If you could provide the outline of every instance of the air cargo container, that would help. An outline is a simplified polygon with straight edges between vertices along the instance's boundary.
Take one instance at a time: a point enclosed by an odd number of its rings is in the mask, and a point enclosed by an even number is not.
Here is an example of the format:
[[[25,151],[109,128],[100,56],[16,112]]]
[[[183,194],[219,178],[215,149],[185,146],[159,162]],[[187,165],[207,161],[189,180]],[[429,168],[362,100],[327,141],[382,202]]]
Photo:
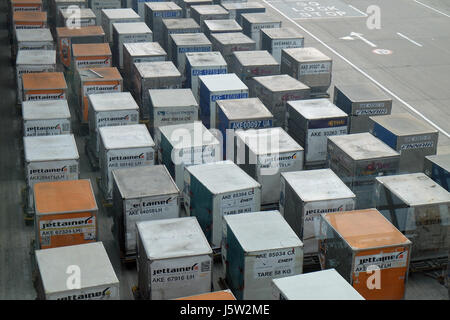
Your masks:
[[[210,38],[211,34],[218,33],[223,33],[242,32],[242,27],[233,19],[220,19],[218,20],[205,20],[204,23],[205,28],[204,32],[207,37]]]
[[[185,297],[175,299],[177,300],[236,300],[236,299],[232,293],[231,290],[227,289],[225,290],[217,291],[209,293],[207,293],[196,295]]]
[[[140,291],[144,299],[157,300],[165,300],[210,292],[212,277],[212,251],[195,217],[180,218],[138,222],[137,227],[138,240],[137,249],[138,282]]]
[[[133,82],[133,87],[134,95],[141,109],[141,118],[145,119],[149,119],[150,102],[149,99],[149,89],[172,89],[181,88],[182,84],[182,77],[179,71],[171,61],[155,61],[151,62],[134,63],[133,68],[134,77]]]
[[[320,228],[319,256],[322,270],[333,268],[367,300],[399,300],[404,298],[411,253],[411,242],[376,209],[368,209],[334,213],[322,214]]]
[[[97,19],[97,24],[98,26],[102,26],[102,10],[105,9],[118,9],[122,7],[122,0],[89,0],[89,7],[93,10],[96,15]]]
[[[72,45],[74,44],[97,43],[101,43],[105,42],[105,34],[101,26],[89,26],[87,27],[82,27],[73,29],[65,27],[60,28],[56,28],[57,47],[58,53],[58,62],[67,68],[71,67],[72,53]]]
[[[273,279],[300,274],[303,270],[303,244],[278,211],[265,211],[232,215],[228,215],[224,217],[225,228],[224,233],[223,248],[227,247],[225,253],[226,279],[232,292],[238,300],[269,300],[272,296],[271,283]]]
[[[87,0],[44,0],[47,1],[49,5],[48,10],[48,18],[50,23],[53,29],[56,25],[57,25],[60,14],[60,10],[64,10],[69,8],[70,7],[74,7],[82,9],[87,8],[89,7],[88,2]]]
[[[24,74],[46,72],[56,72],[56,50],[22,50],[17,53],[16,64],[17,98],[17,102],[19,105],[22,101],[23,93],[23,86],[22,75]]]
[[[82,68],[110,67],[112,67],[112,54],[109,45],[106,43],[95,43],[91,44],[72,44],[72,55],[73,57],[72,62],[71,71],[75,73],[77,69]]]
[[[130,22],[128,23],[113,23],[113,44],[112,48],[113,52],[113,60],[116,66],[122,71],[124,65],[123,60],[123,44],[128,43],[153,42],[153,33],[151,29],[143,22]]]
[[[424,173],[441,186],[448,191],[450,191],[450,158],[450,154],[438,154],[440,155],[426,156],[424,162]]]
[[[281,20],[273,15],[265,12],[258,13],[247,13],[241,14],[241,26],[242,24],[244,34],[245,34],[251,38],[256,42],[256,49],[261,51],[261,29],[277,28],[281,28],[282,24]]]
[[[228,74],[199,76],[199,93],[200,117],[206,128],[215,128],[216,124],[217,112],[216,101],[220,100],[249,98],[248,87],[233,73]]]
[[[318,255],[318,246],[320,226],[320,214],[325,213],[347,211],[354,210],[356,197],[354,193],[346,186],[332,170],[328,169],[321,169],[317,170],[311,170],[288,172],[281,173],[280,192],[280,212],[288,223],[303,242],[305,255]]]
[[[357,133],[368,132],[370,128],[370,124],[369,117],[373,116],[386,115],[391,114],[392,106],[392,99],[387,96],[381,89],[376,86],[369,83],[363,84],[350,84],[348,85],[342,84],[334,86],[334,90],[333,103],[349,115],[350,118],[349,133]]]
[[[58,27],[64,27],[73,28],[91,26],[95,26],[97,21],[95,13],[89,8],[82,8],[74,10],[70,8],[66,9],[60,9],[58,16],[58,24],[57,22]],[[77,14],[76,18],[75,19],[74,14]]]
[[[198,120],[198,116],[199,106],[191,90],[189,89],[150,89],[149,94],[150,108],[149,112],[150,118],[149,126],[150,132],[153,136],[158,150],[161,141],[159,128],[163,126],[170,125],[187,123],[191,123]]]
[[[143,20],[133,9],[129,8],[120,8],[116,9],[101,9],[102,19],[102,26],[106,36],[106,42],[112,43],[113,39],[113,33],[112,24],[115,23],[142,22]]]
[[[69,134],[72,132],[71,127],[71,116],[68,104],[66,100],[45,100],[43,101],[25,101],[22,103],[23,133],[24,136],[35,136],[54,135]]]
[[[42,0],[10,0],[10,5],[12,13],[13,12],[30,12],[35,11],[40,12],[38,11],[43,11]]]
[[[106,94],[100,93],[88,95],[88,102],[89,108],[88,117],[89,131],[88,146],[97,159],[98,156],[100,140],[99,137],[99,128],[106,126],[115,126],[137,124],[139,123],[139,107],[129,92],[114,92]]]
[[[382,214],[412,242],[412,249],[411,260],[413,261],[444,257],[448,257],[448,251],[450,243],[449,225],[450,221],[450,193],[438,185],[431,179],[422,173],[413,173],[400,175],[376,178],[376,207]]]
[[[25,172],[27,189],[25,202],[27,215],[32,216],[34,213],[34,184],[41,182],[46,182],[66,180],[77,180],[79,177],[79,155],[73,134],[66,134],[62,135],[23,137],[24,146]]]
[[[236,147],[235,158],[237,164],[260,183],[262,187],[262,204],[278,204],[280,197],[280,172],[298,171],[303,169],[303,165],[304,149],[281,128],[275,127],[262,129],[241,131],[236,131]]]
[[[405,113],[382,116],[370,117],[370,132],[392,148],[400,153],[399,173],[411,173],[422,172],[423,169],[425,156],[437,154],[438,137],[439,131],[427,123],[423,120],[419,120],[410,114]]]
[[[38,73],[30,73],[22,75],[23,90],[23,94],[22,101],[30,101],[53,100],[61,100],[67,98],[67,85],[64,76],[63,72],[40,72]]]
[[[155,165],[153,166],[119,169],[112,172],[114,182],[113,189],[113,200],[114,220],[117,232],[117,237],[121,251],[126,256],[132,256],[136,254],[137,237],[136,232],[136,223],[142,221],[174,218],[178,218],[180,214],[180,195],[179,190],[164,165]]]
[[[179,4],[181,8],[182,6],[183,12],[183,16],[186,18],[191,18],[191,6],[202,5],[213,5],[213,0],[179,0]]]
[[[253,2],[241,1],[241,2],[232,0],[234,1],[227,2],[221,1],[221,6],[225,8],[229,13],[229,18],[235,20],[238,24],[242,26],[242,19],[240,15],[250,13],[265,13],[265,8],[263,4],[257,2]]]
[[[286,125],[287,131],[305,150],[305,168],[318,168],[326,166],[327,156],[327,137],[335,135],[343,135],[348,133],[348,115],[326,99],[322,98],[320,99],[311,99],[287,102]]]
[[[41,28],[39,29],[24,29],[16,31],[16,37],[13,47],[12,58],[15,58],[18,52],[24,50],[55,50],[55,46],[52,35],[49,28]]]
[[[113,187],[112,170],[116,169],[147,166],[154,165],[154,149],[155,145],[152,138],[149,133],[147,127],[143,124],[136,124],[132,125],[99,127],[100,145],[99,159],[101,178],[101,186],[105,200],[111,200]]]
[[[172,47],[171,34],[194,33],[201,33],[200,27],[194,19],[190,18],[182,18],[180,19],[163,19],[162,21],[163,47],[168,54],[168,60],[172,60]]]
[[[200,26],[202,32],[205,32],[205,28],[204,21],[209,20],[228,19],[229,15],[228,11],[223,8],[221,5],[190,5],[190,15]]]
[[[200,225],[207,239],[213,248],[220,248],[222,239],[223,223],[223,218],[228,215],[234,215],[249,212],[255,212],[260,210],[261,200],[261,185],[230,160],[203,164],[186,167],[185,178],[185,182],[189,206],[189,215],[197,218]]]
[[[66,246],[70,246],[94,242],[98,240],[98,209],[91,183],[89,179],[82,179],[80,180],[74,180],[36,183],[34,187],[35,211],[35,242],[36,249],[45,249]]]
[[[145,22],[150,28],[153,32],[154,36],[154,41],[159,42],[160,46],[164,44],[163,37],[163,19],[167,20],[170,19],[178,19],[183,18],[183,13],[182,9],[174,2],[146,2],[145,5]]]
[[[90,68],[81,68],[77,70],[75,88],[80,91],[77,96],[78,100],[77,107],[80,117],[81,123],[88,123],[88,97],[90,94],[101,93],[123,92],[123,80],[117,68],[113,67],[92,67]]]
[[[25,29],[33,29],[46,28],[48,27],[47,20],[47,13],[39,11],[17,11],[13,13],[12,19],[13,27],[13,39],[15,39],[14,35],[16,30]]]
[[[185,186],[184,177],[184,168],[191,165],[197,164],[201,164],[219,161],[221,158],[221,147],[220,143],[198,120],[192,123],[163,126],[159,128],[160,134],[160,143],[158,151],[158,158],[161,163],[165,165],[185,198],[188,191],[183,190]],[[188,206],[185,210],[189,211]]]
[[[119,289],[119,281],[114,271],[114,269],[102,242],[93,243],[41,250],[37,250],[35,254],[38,272],[38,278],[37,291],[38,299],[53,300],[120,300]],[[78,271],[81,273],[82,280],[79,289],[69,289],[67,285],[68,277]]]
[[[281,75],[267,76],[259,76],[253,78],[252,86],[250,86],[250,94],[255,97],[259,97],[261,100],[273,114],[275,119],[275,126],[285,127],[287,125],[286,120],[287,107],[286,105],[288,101],[297,100],[308,99],[310,95],[310,88],[304,84],[288,75],[282,74]]]
[[[238,51],[252,51],[256,50],[256,42],[247,36],[240,32],[233,32],[231,33],[220,33],[212,34],[210,37],[213,46],[213,50],[221,52],[228,65],[230,65],[233,57],[233,52]]]
[[[188,52],[185,54],[186,60],[186,87],[192,88],[192,92],[197,101],[200,99],[199,94],[199,76],[204,75],[222,74],[226,74],[228,69],[227,64],[220,53],[221,52]]]
[[[304,274],[276,279],[272,280],[273,295],[272,299],[275,300],[366,300],[333,268]]]
[[[361,133],[359,134],[352,134],[333,136],[328,137],[327,146],[327,159],[329,166],[350,189],[354,192],[357,197],[356,202],[356,209],[362,209],[373,208],[375,204],[374,194],[375,190],[375,180],[376,176],[394,175],[398,173],[398,169],[400,154],[383,142],[369,133]]]
[[[283,49],[296,48],[304,48],[304,36],[299,32],[295,29],[287,27],[277,28],[261,29],[261,50],[266,50],[281,64],[281,53]]]
[[[325,95],[331,84],[332,70],[332,59],[327,56],[314,47],[306,47],[304,48],[299,48],[283,49],[281,53],[281,73],[292,76],[311,88],[311,92],[318,96]]]
[[[259,98],[244,98],[242,99],[220,100],[217,101],[217,113],[216,126],[220,131],[222,135],[223,153],[223,159],[234,159],[235,130],[239,130],[256,129],[272,127],[274,118],[272,114],[264,105]]]

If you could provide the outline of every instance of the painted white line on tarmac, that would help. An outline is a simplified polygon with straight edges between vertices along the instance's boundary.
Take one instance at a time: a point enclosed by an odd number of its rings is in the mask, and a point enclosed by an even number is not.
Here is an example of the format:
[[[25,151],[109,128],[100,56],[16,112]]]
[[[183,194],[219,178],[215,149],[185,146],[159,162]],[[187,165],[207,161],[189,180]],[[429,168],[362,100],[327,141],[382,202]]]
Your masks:
[[[424,6],[432,10],[445,16],[450,18],[450,15],[447,14],[436,9],[421,2],[416,0],[414,0],[415,2]]]
[[[397,36],[398,35],[414,44],[420,47],[423,47],[423,45],[411,39],[404,35],[399,32],[397,32]]]
[[[366,17],[368,16],[366,13],[360,10],[352,5],[347,5],[353,9]]]
[[[277,8],[265,0],[261,0],[284,17],[291,22],[297,26],[313,38],[332,52],[337,56],[346,62],[356,70],[377,85],[404,105],[413,112],[419,116],[431,125],[438,130],[448,138],[450,138],[450,134],[445,131],[434,123],[413,107],[390,90],[384,86],[364,71],[342,55],[328,45],[306,29],[302,26],[286,15]]]

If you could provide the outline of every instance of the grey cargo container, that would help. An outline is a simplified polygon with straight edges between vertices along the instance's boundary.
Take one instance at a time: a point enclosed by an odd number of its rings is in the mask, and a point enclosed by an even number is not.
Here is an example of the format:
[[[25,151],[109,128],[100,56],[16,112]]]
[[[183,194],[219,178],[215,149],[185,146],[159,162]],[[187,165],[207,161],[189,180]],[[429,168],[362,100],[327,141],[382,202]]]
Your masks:
[[[213,46],[213,50],[221,52],[221,53],[228,65],[230,65],[233,57],[233,52],[238,51],[252,51],[256,50],[256,42],[244,34],[240,32],[233,32],[231,33],[220,33],[212,34],[210,37]]]
[[[191,6],[202,5],[211,5],[213,4],[213,0],[179,0],[180,3],[179,4],[182,8],[183,10],[183,14],[185,18],[191,18]]]
[[[450,154],[437,154],[439,155],[426,156],[424,162],[424,173],[441,186],[448,191],[450,191]]]
[[[258,2],[251,2],[243,1],[241,2],[232,0],[232,2],[228,2],[224,3],[222,0],[221,6],[225,8],[229,13],[229,18],[235,20],[238,24],[242,26],[242,20],[241,15],[248,13],[264,13],[265,9],[264,5]]]
[[[172,51],[171,34],[194,33],[201,33],[200,27],[194,19],[190,18],[181,18],[179,19],[163,19],[162,22],[163,44],[163,47],[168,54],[168,60],[172,60],[172,55],[171,57]]]
[[[55,50],[55,45],[54,40],[52,35],[50,29],[46,28],[41,28],[37,29],[20,29],[15,32],[16,36],[13,45],[13,57],[16,56],[19,50]]]
[[[75,20],[73,16],[75,12],[71,9],[60,9],[59,14],[57,26],[60,27],[68,27],[75,28],[79,26],[83,27],[88,26],[93,26],[97,25],[97,21],[96,16],[93,10],[89,8],[80,8],[79,11],[77,9],[77,17]]]
[[[190,8],[190,14],[193,19],[200,25],[202,32],[206,32],[205,31],[204,21],[207,20],[228,19],[229,15],[228,11],[223,8],[222,6],[218,5],[192,5]]]
[[[102,26],[102,10],[105,9],[117,9],[122,7],[122,0],[89,0],[89,8],[91,8],[94,12],[97,18],[97,24],[98,26]]]
[[[282,49],[295,48],[300,48],[304,47],[304,37],[301,33],[296,30],[292,28],[286,27],[279,28],[261,29],[261,50],[266,50],[281,64],[281,53]]]
[[[145,22],[150,28],[153,32],[154,36],[154,41],[159,42],[163,47],[164,43],[163,38],[164,37],[163,30],[163,19],[178,19],[183,17],[183,13],[181,8],[174,2],[145,2]]]
[[[264,12],[262,13],[249,13],[241,14],[242,24],[243,30],[246,35],[253,39],[256,43],[256,49],[259,50],[261,49],[261,29],[276,28],[281,28],[282,24],[281,20],[268,13]]]
[[[141,22],[143,20],[133,9],[129,8],[119,8],[115,9],[102,9],[101,11],[102,17],[102,21],[101,25],[105,33],[106,39],[107,42],[112,43],[113,39],[113,35],[112,24],[115,23]]]
[[[71,116],[67,100],[54,100],[32,101],[24,101],[22,104],[23,132],[23,136],[59,135],[62,134],[69,134],[72,132],[71,127]]]
[[[217,20],[208,20],[204,21],[205,30],[204,31],[205,34],[209,39],[212,33],[225,33],[238,32],[242,32],[242,27],[233,19],[219,19]]]

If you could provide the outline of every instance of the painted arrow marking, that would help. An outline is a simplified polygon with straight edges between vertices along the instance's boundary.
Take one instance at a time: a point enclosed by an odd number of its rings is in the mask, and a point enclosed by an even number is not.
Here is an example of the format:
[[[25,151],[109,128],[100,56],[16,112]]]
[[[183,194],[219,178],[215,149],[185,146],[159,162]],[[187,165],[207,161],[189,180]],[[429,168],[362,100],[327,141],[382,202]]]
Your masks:
[[[373,47],[377,47],[377,45],[376,45],[363,37],[363,34],[359,33],[351,32],[350,35],[351,37],[355,37],[358,38],[363,41],[369,45]]]

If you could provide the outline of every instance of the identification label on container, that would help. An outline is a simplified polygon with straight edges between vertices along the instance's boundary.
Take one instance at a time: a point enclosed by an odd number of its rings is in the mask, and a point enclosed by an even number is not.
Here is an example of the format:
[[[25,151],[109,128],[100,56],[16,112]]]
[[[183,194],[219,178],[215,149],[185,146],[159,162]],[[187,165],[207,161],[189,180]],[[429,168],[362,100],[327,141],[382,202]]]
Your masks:
[[[127,110],[128,111],[103,112],[97,113],[96,118],[96,123],[97,129],[101,127],[108,126],[117,126],[133,124],[138,124],[138,111],[131,111]]]
[[[243,130],[250,129],[263,128],[272,127],[273,125],[273,120],[271,119],[265,119],[261,120],[253,120],[237,121],[233,121],[229,123],[229,128],[234,130],[239,129],[245,129]]]
[[[198,111],[196,107],[181,107],[179,108],[174,108],[159,110],[155,110],[154,117],[154,126],[156,127],[174,124],[185,123],[194,121],[198,119]]]
[[[54,48],[53,43],[51,42],[43,42],[35,41],[32,41],[28,42],[19,42],[18,45],[18,50],[53,50]]]
[[[172,161],[176,164],[192,165],[213,162],[215,162],[218,156],[216,150],[216,145],[207,145],[203,146],[181,149],[182,150],[173,149],[172,154]]]
[[[25,93],[25,101],[32,101],[53,100],[62,100],[66,99],[66,93],[62,90],[58,92],[47,92],[49,93],[42,92],[38,93],[28,92]]]
[[[70,134],[71,130],[70,131],[71,126],[70,119],[56,119],[54,120],[40,120],[24,121],[24,136],[40,136],[51,135]]]
[[[321,74],[331,73],[331,62],[323,62],[321,63],[305,63],[301,64],[299,70],[299,74],[300,76],[304,75],[308,75]]]
[[[58,236],[66,236],[80,234],[85,241],[91,241],[96,239],[96,216],[90,216],[88,217],[84,217],[65,219],[49,220],[45,220],[41,218],[39,221],[39,227],[40,243],[41,247],[48,246],[52,246],[51,241],[53,237]],[[68,246],[72,243],[67,243]]]
[[[343,126],[333,127],[320,128],[308,129],[308,135],[306,143],[306,161],[310,162],[317,161],[325,161],[327,156],[327,137],[337,135],[343,135],[348,133],[347,125]]]
[[[259,36],[259,33],[260,29],[267,28],[275,28],[279,27],[281,23],[280,22],[276,22],[274,23],[252,23],[251,30],[252,33],[258,34]]]
[[[147,56],[135,57],[131,60],[133,60],[133,63],[149,62],[158,61],[165,61],[165,55],[161,53],[161,55],[155,55]]]
[[[265,169],[285,169],[293,166],[296,161],[301,161],[301,152],[284,153],[282,154],[266,155],[259,155],[257,159],[258,163],[258,167],[259,167],[263,173]]]
[[[220,196],[220,212],[222,216],[234,214],[238,214],[242,213],[253,212],[257,210],[255,196],[255,189],[246,190],[225,194]]]
[[[104,286],[106,287],[91,289],[92,288],[82,289],[79,291],[72,293],[69,296],[67,293],[59,294],[53,294],[45,298],[51,300],[119,300],[120,298],[119,293],[119,289],[114,286]]]
[[[70,160],[68,161],[60,161],[38,162],[36,163],[32,162],[28,164],[27,169],[27,176],[28,186],[32,187],[35,183],[42,182],[56,181],[67,180],[74,180],[78,179],[79,173],[78,160]]]
[[[295,253],[300,249],[293,248],[279,250],[266,252],[255,256],[253,271],[253,278],[258,279],[294,275],[294,269],[296,264]]]
[[[119,82],[112,84],[84,84],[83,87],[83,95],[86,96],[90,94],[100,93],[121,92],[121,86]]]
[[[111,67],[111,57],[100,57],[96,59],[75,59],[76,68],[80,68],[97,67]]]
[[[428,141],[426,142],[410,143],[402,144],[400,147],[400,151],[415,149],[419,149],[432,148],[434,147],[434,145],[433,141]]]
[[[284,39],[282,40],[273,40],[272,43],[272,49],[279,49],[294,48],[298,48],[303,47],[303,39]]]
[[[355,256],[354,271],[355,273],[366,272],[369,266],[374,266],[379,269],[402,268],[407,266],[408,250],[403,251],[386,253],[382,253],[374,255]]]

